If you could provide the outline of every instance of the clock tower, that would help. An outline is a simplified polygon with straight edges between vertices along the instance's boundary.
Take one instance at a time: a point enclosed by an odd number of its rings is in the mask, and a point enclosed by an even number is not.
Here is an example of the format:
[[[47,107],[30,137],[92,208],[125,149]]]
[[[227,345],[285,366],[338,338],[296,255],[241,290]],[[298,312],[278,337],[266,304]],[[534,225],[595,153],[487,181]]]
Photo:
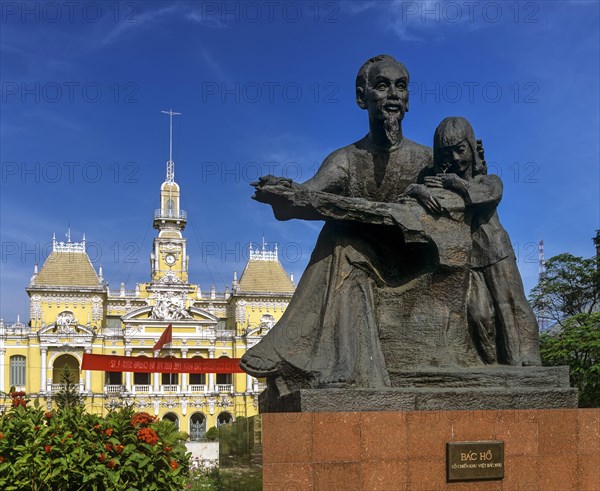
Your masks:
[[[172,158],[172,116],[181,114],[171,111],[161,111],[170,116],[170,156],[167,162],[166,177],[160,189],[160,208],[155,210],[153,224],[159,235],[154,239],[153,250],[151,255],[152,283],[163,282],[173,283],[174,282],[188,284],[188,258],[186,248],[186,240],[182,235],[187,219],[186,212],[180,208],[180,189],[174,178],[174,162]]]

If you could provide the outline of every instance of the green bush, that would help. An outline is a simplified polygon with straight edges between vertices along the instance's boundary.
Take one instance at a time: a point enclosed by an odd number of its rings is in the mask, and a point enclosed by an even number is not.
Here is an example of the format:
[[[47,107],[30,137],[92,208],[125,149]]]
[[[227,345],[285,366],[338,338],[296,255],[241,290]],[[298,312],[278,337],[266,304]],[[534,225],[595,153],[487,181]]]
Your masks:
[[[219,433],[217,427],[212,427],[205,433],[205,438],[210,441],[218,441],[219,439]]]
[[[66,405],[54,411],[45,411],[40,408],[37,398],[32,408],[24,393],[12,391],[9,395],[4,394],[5,402],[11,407],[0,416],[0,489],[7,491],[27,490],[38,491],[120,491],[178,491],[184,488],[189,471],[189,454],[175,425],[167,421],[158,421],[148,413],[135,413],[132,408],[125,408],[102,417],[86,413],[83,407],[78,405]]]

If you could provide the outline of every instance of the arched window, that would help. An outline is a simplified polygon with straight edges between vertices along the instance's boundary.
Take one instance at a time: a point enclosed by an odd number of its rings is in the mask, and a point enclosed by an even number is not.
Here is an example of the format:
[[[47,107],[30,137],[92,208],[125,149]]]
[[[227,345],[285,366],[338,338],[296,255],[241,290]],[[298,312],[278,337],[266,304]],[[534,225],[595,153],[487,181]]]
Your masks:
[[[161,381],[162,385],[178,385],[179,383],[179,374],[177,373],[162,373]],[[175,359],[175,357],[173,356],[168,356],[164,358],[167,359]]]
[[[26,357],[21,355],[15,355],[10,357],[10,375],[9,380],[10,386],[26,386]]]
[[[165,420],[173,422],[176,426],[178,430],[179,428],[179,419],[177,415],[175,413],[169,412],[164,415],[162,419]]]
[[[58,384],[63,382],[63,377],[68,376],[71,380],[71,382],[75,384],[79,383],[80,374],[79,361],[74,356],[67,354],[63,354],[56,358],[53,364],[53,383]]]
[[[174,202],[172,199],[168,199],[167,202],[167,212],[169,217],[173,217],[174,215]]]
[[[192,385],[206,385],[206,374],[200,373],[191,373],[193,374],[189,374],[189,384]],[[193,357],[192,358],[201,358],[203,357],[198,355]]]
[[[233,417],[230,413],[226,412],[223,412],[218,415],[217,420],[217,426],[220,426],[229,423],[233,421]]]
[[[149,373],[134,373],[134,385],[145,386],[151,385],[151,374]],[[138,357],[141,358],[147,358],[149,357],[143,356]]]
[[[224,374],[216,374],[216,384],[219,385],[229,385],[233,384],[233,379],[232,374],[228,373]],[[230,357],[224,356],[219,357],[222,358],[228,358]]]
[[[199,412],[193,413],[190,418],[190,433],[189,431],[191,441],[199,441],[203,440],[206,432],[206,418],[204,414]]]

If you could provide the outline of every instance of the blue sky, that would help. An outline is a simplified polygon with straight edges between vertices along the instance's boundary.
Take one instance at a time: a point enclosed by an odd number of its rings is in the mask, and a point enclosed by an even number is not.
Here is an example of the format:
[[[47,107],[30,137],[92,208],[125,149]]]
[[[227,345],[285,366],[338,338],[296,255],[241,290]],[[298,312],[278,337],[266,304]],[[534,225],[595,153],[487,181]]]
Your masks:
[[[600,226],[599,113],[599,3],[595,1],[482,2],[329,2],[212,2],[107,1],[85,2],[1,2],[1,16],[0,225],[2,249],[0,280],[0,314],[5,320],[28,319],[28,298],[25,291],[36,261],[42,263],[54,232],[63,240],[70,220],[73,241],[86,234],[93,264],[103,266],[105,278],[114,289],[123,281],[130,288],[149,279],[152,220],[168,157],[168,117],[159,112],[171,108],[184,114],[174,120],[175,179],[181,185],[183,206],[188,212],[187,235],[191,281],[208,290],[213,282],[221,292],[244,267],[249,241],[278,242],[285,269],[300,278],[322,223],[276,222],[269,207],[252,201],[249,183],[260,174],[274,173],[305,181],[329,152],[360,138],[367,132],[367,115],[354,104],[354,77],[363,60],[387,52],[405,63],[411,74],[410,110],[403,123],[405,136],[430,146],[435,126],[447,115],[467,116],[483,140],[490,169],[501,176],[506,187],[499,215],[513,242],[527,291],[535,285],[537,274],[537,242],[543,238],[547,257],[566,251],[587,257],[594,253],[591,238]]]

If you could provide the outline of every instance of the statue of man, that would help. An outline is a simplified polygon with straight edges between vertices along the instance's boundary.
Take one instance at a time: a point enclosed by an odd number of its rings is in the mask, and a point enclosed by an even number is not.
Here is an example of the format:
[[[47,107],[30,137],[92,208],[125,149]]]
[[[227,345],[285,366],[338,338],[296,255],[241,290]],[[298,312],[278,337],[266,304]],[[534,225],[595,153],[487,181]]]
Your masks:
[[[433,174],[433,157],[431,148],[416,143],[404,137],[401,124],[409,106],[408,84],[409,74],[405,66],[387,54],[368,59],[359,70],[356,80],[356,103],[369,113],[369,133],[358,141],[335,151],[325,159],[315,176],[301,185],[288,179],[268,176],[259,179],[253,199],[272,205],[276,217],[281,220],[296,218],[326,221],[306,270],[286,311],[280,320],[258,344],[248,350],[241,361],[241,367],[253,376],[266,377],[281,395],[301,387],[337,387],[341,386],[382,387],[391,386],[380,344],[375,289],[389,285],[397,285],[427,269],[434,259],[425,239],[419,236],[418,227],[389,227],[408,220],[406,216],[398,220],[397,209],[389,205],[401,202],[410,196],[418,199],[424,209],[432,213],[441,212],[440,203],[422,183],[425,176]]]
[[[327,157],[314,177],[300,185],[288,179],[269,176],[262,177],[257,184],[254,199],[274,205],[274,212],[279,219],[304,218],[286,214],[288,210],[277,208],[278,201],[265,196],[276,186],[325,192],[347,197],[360,198],[380,202],[397,202],[401,196],[411,195],[418,198],[429,211],[440,211],[439,204],[424,185],[414,185],[433,172],[433,157],[431,148],[416,143],[403,137],[402,122],[409,107],[409,96],[408,91],[409,73],[405,66],[388,55],[379,55],[366,61],[359,70],[356,80],[356,102],[360,108],[369,111],[369,133],[359,141],[337,150]]]

